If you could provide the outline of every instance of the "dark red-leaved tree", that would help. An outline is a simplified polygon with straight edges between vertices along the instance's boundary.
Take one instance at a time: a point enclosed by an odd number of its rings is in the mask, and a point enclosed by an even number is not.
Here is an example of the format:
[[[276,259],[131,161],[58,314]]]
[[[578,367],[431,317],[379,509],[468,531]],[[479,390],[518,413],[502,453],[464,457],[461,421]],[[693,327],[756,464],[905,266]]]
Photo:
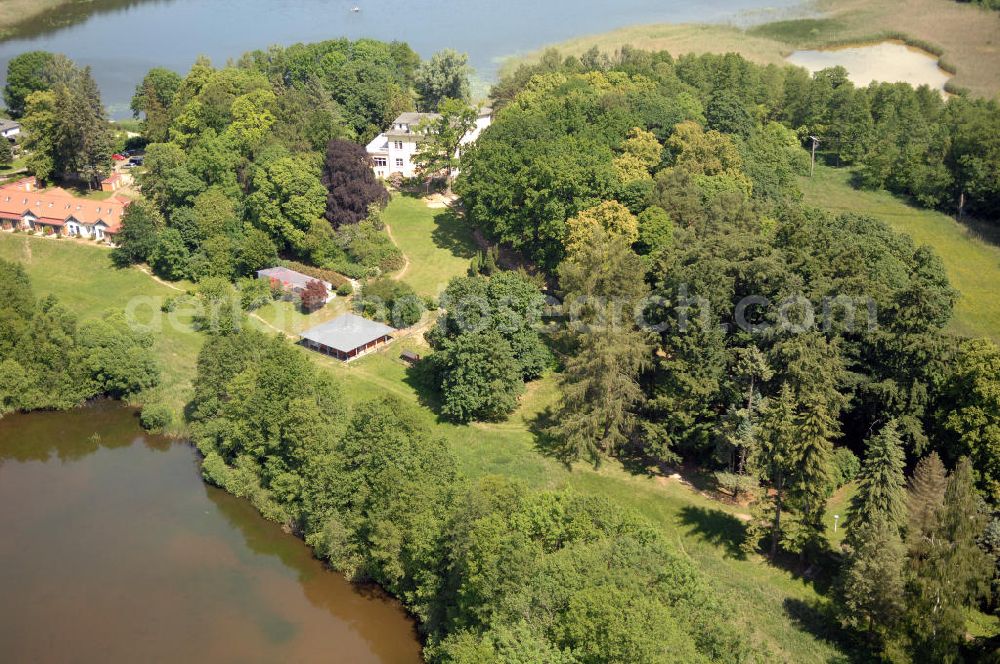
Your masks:
[[[327,289],[323,283],[317,280],[313,280],[307,283],[300,296],[302,309],[307,312],[315,311],[323,307],[327,301],[328,293]]]
[[[374,203],[385,205],[388,200],[388,193],[383,185],[376,178],[372,169],[372,162],[364,147],[348,140],[334,139],[329,142],[322,175],[322,183],[328,191],[325,217],[335,228],[347,224],[357,223],[367,217],[369,206]]]

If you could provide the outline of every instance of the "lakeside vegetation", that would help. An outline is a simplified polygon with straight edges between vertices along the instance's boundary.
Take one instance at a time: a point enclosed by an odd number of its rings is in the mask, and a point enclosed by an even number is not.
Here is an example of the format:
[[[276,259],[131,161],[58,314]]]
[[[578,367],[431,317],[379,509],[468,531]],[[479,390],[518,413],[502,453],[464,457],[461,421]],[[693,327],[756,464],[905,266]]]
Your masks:
[[[859,0],[824,0],[818,4],[820,18],[798,18],[774,21],[744,29],[729,25],[707,24],[660,24],[632,26],[599,34],[578,37],[548,46],[567,54],[580,56],[595,45],[603,52],[611,54],[626,45],[645,50],[665,50],[677,55],[688,53],[738,53],[758,64],[782,64],[791,50],[823,48],[869,43],[897,38],[939,57],[941,67],[954,75],[948,86],[954,90],[967,90],[975,95],[991,98],[1000,91],[1000,58],[996,57],[996,35],[1000,33],[1000,14],[971,4],[942,0],[907,0],[903,2]],[[532,53],[513,56],[505,62],[502,72],[509,73],[522,63],[539,61],[544,49]]]
[[[825,660],[879,650],[892,659],[946,658],[977,646],[965,642],[966,617],[974,609],[993,609],[982,593],[997,552],[978,544],[1000,490],[995,448],[997,346],[948,335],[955,299],[945,262],[863,211],[837,215],[802,205],[803,136],[820,124],[849,138],[860,168],[871,174],[891,143],[900,180],[866,182],[920,192],[925,204],[970,188],[970,209],[991,209],[998,193],[957,165],[992,157],[969,143],[931,164],[918,157],[947,126],[936,102],[901,85],[854,91],[837,70],[813,76],[751,66],[739,57],[693,58],[630,51],[615,59],[553,60],[505,79],[495,92],[497,121],[464,156],[457,188],[466,211],[432,210],[414,198],[388,198],[344,134],[362,140],[406,103],[432,107],[406,46],[342,41],[253,54],[221,70],[200,61],[185,79],[152,71],[137,92],[151,163],[113,254],[67,241],[11,235],[0,243],[34,262],[34,252],[94,267],[90,280],[119,278],[121,289],[170,289],[132,266],[145,263],[199,304],[237,304],[193,317],[190,338],[203,339],[195,373],[176,377],[194,390],[183,411],[203,455],[205,478],[252,502],[263,514],[303,534],[317,554],[354,579],[374,579],[402,599],[420,620],[429,658],[446,663],[521,658],[572,662]],[[378,255],[356,300],[441,295],[438,327],[421,340],[419,327],[390,348],[346,366],[250,328],[259,320],[285,334],[328,313],[281,320],[268,288],[243,277],[279,256],[329,269]],[[873,298],[879,315],[876,326],[776,327],[773,312],[753,312],[751,323],[772,327],[766,334],[718,332],[739,329],[732,308],[752,294],[777,302],[796,293],[814,300],[841,295]],[[614,315],[654,295],[668,303],[689,286],[714,306],[694,320],[655,312],[656,335]],[[542,341],[534,324],[544,283],[568,301],[581,302],[577,322]],[[473,252],[473,230],[519,254],[536,276],[505,270]],[[871,133],[848,137],[857,111],[874,102],[911,109],[904,118],[869,112]],[[831,538],[828,500],[840,511],[853,476],[847,521],[867,525]],[[465,330],[461,309],[465,295],[487,305],[486,329]],[[414,368],[394,356],[409,346],[434,352]],[[705,496],[667,474],[683,465]],[[917,118],[929,129],[912,141],[899,130]],[[42,282],[73,295],[75,283],[45,275]],[[753,502],[711,500],[726,491]],[[830,190],[845,197],[846,183],[831,180]],[[904,489],[907,468],[921,489]],[[177,349],[193,360],[194,344]]]

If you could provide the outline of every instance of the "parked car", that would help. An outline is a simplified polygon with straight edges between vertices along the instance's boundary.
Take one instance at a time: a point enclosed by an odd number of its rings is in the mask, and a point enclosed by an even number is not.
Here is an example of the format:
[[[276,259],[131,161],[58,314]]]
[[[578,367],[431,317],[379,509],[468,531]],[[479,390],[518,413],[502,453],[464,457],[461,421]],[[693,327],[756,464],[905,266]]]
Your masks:
[[[116,161],[122,161],[126,159],[126,156],[123,155],[118,153],[116,153],[112,155],[112,159]]]
[[[129,159],[129,163],[134,166],[139,166],[143,165],[144,159],[142,156],[134,156]]]

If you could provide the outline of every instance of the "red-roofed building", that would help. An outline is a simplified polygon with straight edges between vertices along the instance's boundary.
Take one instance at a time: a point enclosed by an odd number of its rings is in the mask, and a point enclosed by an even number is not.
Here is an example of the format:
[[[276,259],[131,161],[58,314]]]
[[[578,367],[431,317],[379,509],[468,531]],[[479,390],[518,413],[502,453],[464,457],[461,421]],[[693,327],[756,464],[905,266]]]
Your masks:
[[[35,178],[29,177],[7,185],[0,187],[0,227],[5,229],[18,228],[23,230],[99,239],[110,239],[119,231],[123,213],[130,201],[122,197],[113,196],[104,200],[95,200],[80,198],[61,188],[38,190]]]

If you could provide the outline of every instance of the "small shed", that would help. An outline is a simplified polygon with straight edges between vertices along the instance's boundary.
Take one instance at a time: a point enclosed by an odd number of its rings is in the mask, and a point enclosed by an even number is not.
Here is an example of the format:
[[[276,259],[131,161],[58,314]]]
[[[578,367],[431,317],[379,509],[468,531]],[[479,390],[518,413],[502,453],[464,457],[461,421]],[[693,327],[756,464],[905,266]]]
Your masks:
[[[390,341],[396,330],[388,325],[348,313],[301,333],[302,344],[311,349],[344,361],[348,361],[365,354]]]

